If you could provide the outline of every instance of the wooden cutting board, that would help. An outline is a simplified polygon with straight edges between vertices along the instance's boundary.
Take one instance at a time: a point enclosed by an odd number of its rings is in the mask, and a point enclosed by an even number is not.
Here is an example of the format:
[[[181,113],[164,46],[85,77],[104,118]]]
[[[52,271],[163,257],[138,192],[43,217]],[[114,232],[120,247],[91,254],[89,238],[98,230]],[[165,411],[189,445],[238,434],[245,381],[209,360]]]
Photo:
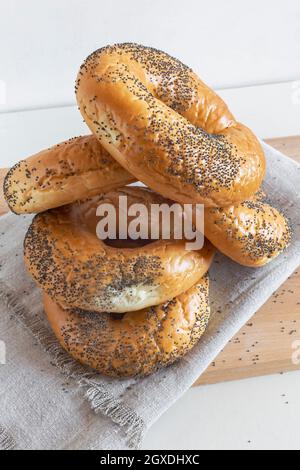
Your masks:
[[[228,344],[206,371],[198,380],[195,385],[205,384],[275,373],[280,373],[300,369],[300,268],[280,288]],[[265,140],[272,146],[300,162],[300,136],[289,137]],[[8,210],[0,190],[0,215]],[[298,350],[299,365],[293,364],[292,355]],[[0,172],[0,180],[2,180],[7,170],[3,168]]]
[[[8,209],[5,201],[3,197],[3,192],[2,188],[3,184],[3,180],[7,172],[7,169],[0,169],[0,215],[1,215],[8,211]]]

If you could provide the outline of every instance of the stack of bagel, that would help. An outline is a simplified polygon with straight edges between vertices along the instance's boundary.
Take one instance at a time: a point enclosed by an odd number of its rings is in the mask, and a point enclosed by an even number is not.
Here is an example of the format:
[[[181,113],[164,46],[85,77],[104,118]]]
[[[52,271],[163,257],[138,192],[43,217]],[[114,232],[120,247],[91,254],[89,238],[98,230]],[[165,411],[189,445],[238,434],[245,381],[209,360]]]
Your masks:
[[[266,166],[264,154],[259,142],[247,127],[236,121],[224,102],[185,65],[161,51],[131,43],[103,47],[90,55],[80,67],[75,88],[79,109],[92,134],[73,138],[21,161],[9,170],[4,182],[4,194],[10,209],[16,213],[36,213],[25,238],[24,247],[25,262],[32,277],[43,291],[45,311],[54,332],[63,347],[76,359],[103,374],[121,377],[146,375],[179,359],[194,346],[206,329],[209,318],[209,283],[208,272],[216,249],[241,265],[256,268],[264,265],[279,255],[290,243],[291,231],[286,217],[269,204],[261,190]],[[100,203],[110,203],[117,209],[120,195],[126,195],[130,203],[143,203],[148,207],[156,203],[204,204],[204,244],[201,250],[187,250],[185,240],[158,240],[143,244],[121,239],[117,244],[104,243],[96,235],[96,210]],[[127,186],[137,181],[144,183],[145,187]]]

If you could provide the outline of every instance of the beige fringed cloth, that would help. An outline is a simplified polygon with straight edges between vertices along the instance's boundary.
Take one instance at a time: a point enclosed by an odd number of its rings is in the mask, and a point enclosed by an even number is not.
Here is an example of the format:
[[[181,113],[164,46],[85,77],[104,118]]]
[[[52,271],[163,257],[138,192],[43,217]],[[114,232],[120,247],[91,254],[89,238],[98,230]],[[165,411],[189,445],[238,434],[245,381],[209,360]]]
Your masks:
[[[0,342],[6,348],[5,361],[0,362],[0,449],[117,449],[138,448],[147,430],[194,382],[226,344],[257,310],[300,264],[300,166],[267,145],[262,143],[267,158],[268,170],[264,189],[273,203],[286,213],[294,227],[294,237],[291,245],[285,253],[266,267],[254,270],[237,265],[219,254],[210,271],[212,317],[208,328],[198,345],[181,361],[146,378],[123,380],[106,378],[78,364],[62,350],[50,329],[43,313],[40,292],[25,271],[22,254],[23,238],[32,217],[9,214],[0,218]]]

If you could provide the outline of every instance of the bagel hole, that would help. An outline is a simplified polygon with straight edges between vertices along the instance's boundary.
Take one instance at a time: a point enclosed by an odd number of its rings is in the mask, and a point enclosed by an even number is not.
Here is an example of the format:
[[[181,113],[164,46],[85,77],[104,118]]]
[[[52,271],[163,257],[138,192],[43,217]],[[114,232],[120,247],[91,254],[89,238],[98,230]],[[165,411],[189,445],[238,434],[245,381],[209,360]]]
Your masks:
[[[157,240],[147,239],[140,239],[134,240],[130,238],[128,238],[124,240],[122,239],[109,239],[103,240],[104,244],[111,247],[116,248],[129,248],[127,249],[137,248],[149,245]]]
[[[116,320],[122,320],[126,314],[127,313],[119,313],[113,312],[115,313],[110,313],[110,316],[111,320],[115,321]]]

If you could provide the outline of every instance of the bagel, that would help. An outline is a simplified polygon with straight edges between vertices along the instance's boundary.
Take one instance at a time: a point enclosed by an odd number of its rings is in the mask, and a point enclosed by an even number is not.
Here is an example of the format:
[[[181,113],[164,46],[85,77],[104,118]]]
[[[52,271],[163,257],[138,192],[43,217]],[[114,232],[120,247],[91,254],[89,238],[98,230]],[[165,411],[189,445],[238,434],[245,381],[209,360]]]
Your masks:
[[[259,194],[256,198],[243,202],[236,206],[231,206],[224,208],[209,208],[205,209],[204,224],[206,236],[216,248],[234,261],[242,265],[250,267],[259,267],[266,264],[275,258],[287,248],[291,240],[291,231],[289,222],[283,214],[266,202],[264,197]]]
[[[31,213],[40,212],[85,198],[91,197],[102,192],[107,192],[136,180],[112,158],[93,135],[86,136],[73,138],[42,151],[14,165],[7,174],[4,181],[4,196],[11,210],[16,213]]]
[[[187,251],[184,240],[158,240],[144,246],[129,248],[110,246],[96,236],[97,219],[96,210],[100,203],[116,204],[116,196],[124,195],[128,196],[128,204],[139,202],[149,207],[153,202],[160,203],[162,198],[146,188],[123,188],[116,193],[110,193],[39,214],[34,218],[25,237],[24,246],[25,262],[30,273],[40,287],[63,308],[73,307],[100,312],[121,312],[134,311],[162,303],[181,294],[195,284],[207,271],[213,258],[214,250],[208,241],[201,250]]]
[[[236,121],[222,99],[198,78],[192,70],[164,52],[134,44],[126,43],[101,48],[89,56],[82,65],[79,71],[75,89],[79,108],[88,126],[107,150],[121,165],[138,179],[163,196],[182,203],[202,203],[209,207],[225,207],[246,200],[258,191],[265,174],[265,159],[263,151],[257,139],[247,127]]]
[[[44,296],[44,309],[53,330],[61,345],[73,358],[103,374],[110,376],[125,377],[151,374],[159,368],[170,364],[185,355],[196,343],[205,331],[209,318],[210,313],[208,297],[209,284],[207,275],[186,292],[174,299],[156,307],[150,307],[141,311],[119,314],[87,312],[79,309],[63,309],[46,294]]]

